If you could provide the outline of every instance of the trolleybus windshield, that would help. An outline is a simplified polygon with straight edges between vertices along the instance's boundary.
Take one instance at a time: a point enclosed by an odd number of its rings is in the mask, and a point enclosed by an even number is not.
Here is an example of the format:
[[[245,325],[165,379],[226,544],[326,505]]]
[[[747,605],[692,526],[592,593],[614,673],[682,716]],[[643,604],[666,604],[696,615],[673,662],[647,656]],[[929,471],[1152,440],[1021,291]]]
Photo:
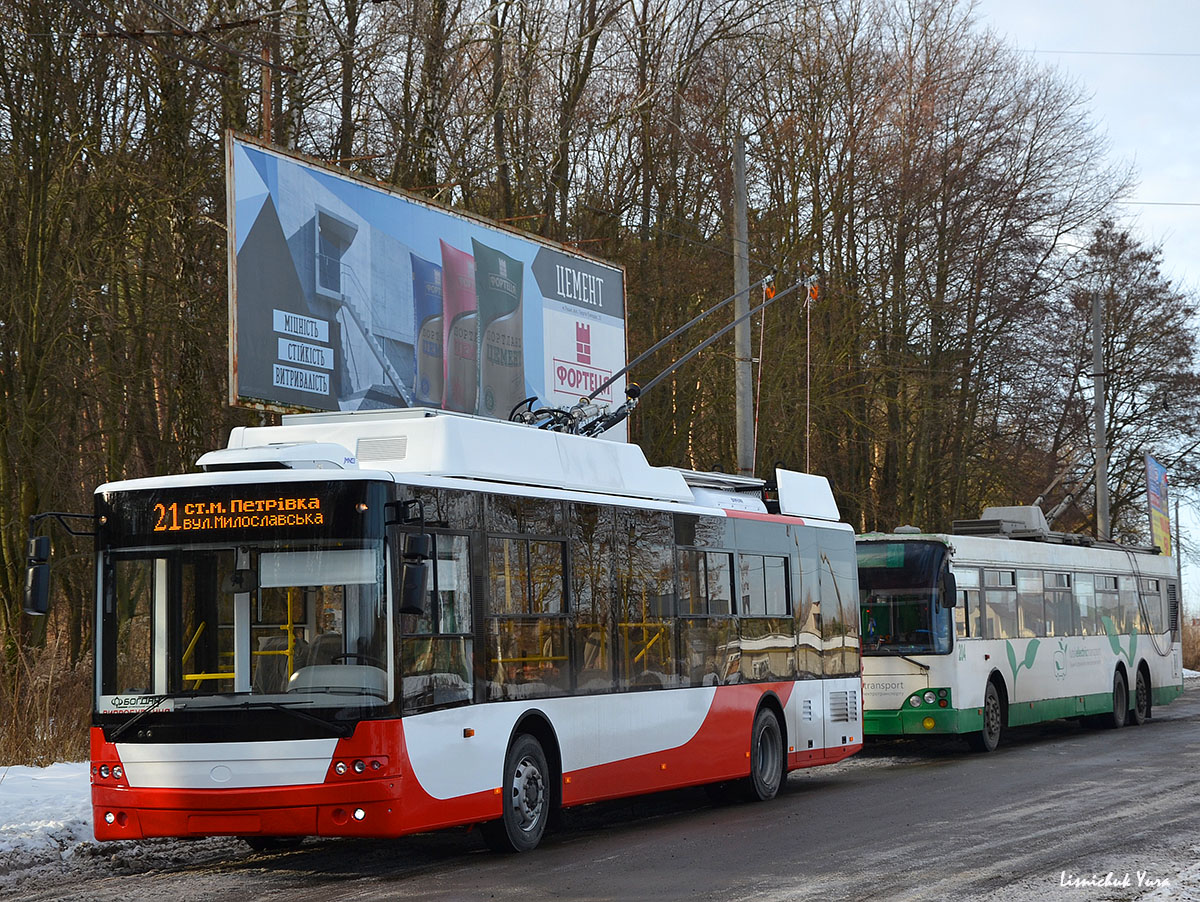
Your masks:
[[[99,649],[96,711],[99,715],[244,706],[388,710],[394,695],[383,529],[384,485],[361,481],[331,483],[294,483],[203,487],[108,494],[98,501],[101,515]]]
[[[942,602],[940,591],[947,549],[944,544],[933,542],[885,542],[860,542],[857,547],[863,653],[869,655],[945,654],[950,652],[951,612]]]

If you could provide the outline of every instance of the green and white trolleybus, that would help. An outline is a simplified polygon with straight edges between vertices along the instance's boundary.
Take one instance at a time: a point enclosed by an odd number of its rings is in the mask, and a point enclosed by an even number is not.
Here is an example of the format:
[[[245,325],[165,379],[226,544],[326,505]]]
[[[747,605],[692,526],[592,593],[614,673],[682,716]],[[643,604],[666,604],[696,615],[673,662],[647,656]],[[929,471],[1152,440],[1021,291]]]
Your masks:
[[[981,520],[955,521],[953,534],[924,534],[915,529],[860,536],[857,542],[864,686],[864,735],[962,734],[979,750],[991,751],[999,744],[1004,728],[1060,718],[1084,717],[1093,725],[1117,727],[1145,722],[1155,705],[1169,703],[1183,690],[1179,624],[1179,587],[1174,559],[1153,552],[1051,531],[1037,507],[986,508]]]

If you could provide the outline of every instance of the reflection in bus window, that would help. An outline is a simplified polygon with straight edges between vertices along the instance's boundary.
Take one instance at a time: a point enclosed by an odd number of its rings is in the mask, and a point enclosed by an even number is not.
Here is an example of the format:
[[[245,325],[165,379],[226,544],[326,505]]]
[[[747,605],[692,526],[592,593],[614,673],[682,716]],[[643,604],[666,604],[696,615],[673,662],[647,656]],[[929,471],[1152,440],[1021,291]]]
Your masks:
[[[622,688],[661,688],[678,684],[674,648],[675,582],[673,544],[673,522],[670,514],[638,511],[617,511],[616,558],[617,607],[616,611],[618,684]]]
[[[572,605],[576,689],[582,693],[609,692],[614,688],[611,649],[611,607],[613,559],[612,537],[614,522],[612,510],[595,505],[571,504],[570,509],[570,582]]]
[[[563,612],[564,585],[563,542],[532,539],[492,537],[488,539],[489,615],[487,622],[487,695],[488,699],[523,698],[565,694],[570,684],[566,636],[567,624]]]
[[[403,703],[407,711],[470,701],[473,696],[473,641],[471,637],[471,596],[469,542],[465,535],[433,534],[433,561],[428,571],[427,610],[424,614],[401,614],[401,664]]]
[[[492,700],[529,698],[566,694],[569,688],[569,674],[565,620],[557,618],[524,617],[520,618],[488,618],[487,645],[490,657],[487,690],[487,697]]]

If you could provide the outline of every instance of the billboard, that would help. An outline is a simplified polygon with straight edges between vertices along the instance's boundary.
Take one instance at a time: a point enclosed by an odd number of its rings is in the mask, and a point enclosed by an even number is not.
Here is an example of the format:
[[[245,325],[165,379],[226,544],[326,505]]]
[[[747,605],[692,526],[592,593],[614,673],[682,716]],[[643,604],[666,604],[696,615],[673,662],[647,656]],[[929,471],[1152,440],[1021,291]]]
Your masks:
[[[231,404],[293,410],[350,410],[424,406],[506,419],[522,400],[535,395],[543,406],[571,406],[626,365],[624,270],[562,246],[424,201],[229,132],[226,139],[228,192]],[[618,378],[596,401],[617,405],[624,400],[624,378]],[[607,437],[625,439],[624,424]]]
[[[1149,512],[1152,543],[1157,546],[1164,555],[1172,556],[1170,516],[1169,518],[1168,480],[1166,469],[1149,454],[1145,454],[1145,459]]]

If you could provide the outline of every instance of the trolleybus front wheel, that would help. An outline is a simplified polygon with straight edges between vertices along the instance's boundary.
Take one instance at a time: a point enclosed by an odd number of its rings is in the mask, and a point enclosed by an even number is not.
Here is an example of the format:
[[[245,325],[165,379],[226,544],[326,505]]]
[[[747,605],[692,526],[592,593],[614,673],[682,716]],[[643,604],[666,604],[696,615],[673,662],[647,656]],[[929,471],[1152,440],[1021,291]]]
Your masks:
[[[784,758],[782,732],[777,716],[771,708],[763,706],[757,713],[752,730],[751,745],[751,771],[747,783],[748,794],[751,800],[769,800],[776,795],[782,782],[784,771]]]
[[[994,751],[999,745],[1003,730],[1003,708],[998,691],[994,682],[990,681],[986,684],[983,708],[983,725],[981,730],[976,733],[969,734],[968,740],[972,748],[977,751],[986,752]]]
[[[502,786],[504,799],[501,819],[483,824],[481,830],[486,843],[492,850],[500,852],[523,852],[532,850],[538,845],[544,833],[551,810],[550,785],[550,773],[544,752],[538,740],[529,734],[521,734],[514,740],[506,756]]]

